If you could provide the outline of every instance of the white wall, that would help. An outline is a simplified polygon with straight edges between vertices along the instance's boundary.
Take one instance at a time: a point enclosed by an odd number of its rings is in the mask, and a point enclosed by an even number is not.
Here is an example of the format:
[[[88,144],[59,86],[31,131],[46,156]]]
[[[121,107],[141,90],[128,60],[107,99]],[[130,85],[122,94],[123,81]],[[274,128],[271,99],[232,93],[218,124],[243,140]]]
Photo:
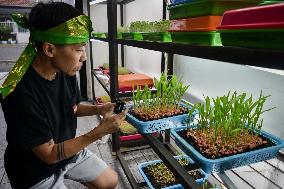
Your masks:
[[[223,95],[230,91],[244,92],[255,97],[259,96],[261,89],[265,95],[267,94],[273,95],[266,102],[266,108],[277,106],[277,108],[264,114],[264,127],[263,129],[276,135],[284,139],[284,118],[283,120],[284,112],[284,76],[256,69],[246,66],[237,65],[215,61],[190,57],[175,55],[174,64],[174,73],[180,76],[182,76],[185,83],[190,85],[186,98],[193,102],[202,101],[203,99],[203,94],[207,96],[214,97]],[[160,76],[160,69],[161,53],[153,51],[140,49],[131,47],[126,47],[126,56],[125,58],[127,67],[134,71],[146,74],[152,76]],[[135,2],[127,4],[125,10],[125,23],[129,24],[130,22],[138,20],[158,20],[162,18],[162,0],[136,0]],[[103,54],[107,54],[106,50]]]
[[[254,98],[257,98],[262,90],[265,95],[272,95],[267,101],[264,108],[277,107],[277,108],[271,111],[264,113],[264,125],[263,129],[276,135],[284,138],[284,130],[282,129],[284,125],[284,121],[282,118],[284,115],[284,95],[283,97],[284,89],[284,76],[267,72],[249,67],[250,66],[244,66],[209,60],[190,57],[175,55],[174,63],[175,67],[174,71],[177,75],[182,76],[185,83],[190,85],[187,98],[196,102],[203,100],[203,95],[213,97],[225,95],[229,91],[245,92],[249,95],[252,94]]]
[[[96,4],[90,6],[90,15],[93,25],[94,32],[108,32],[107,13],[107,5],[105,4]],[[97,42],[91,42],[93,43],[92,48],[93,64],[93,68],[96,68],[104,63],[109,63],[109,53],[108,43],[99,41],[95,41]],[[96,78],[94,78],[95,86],[95,93],[96,97],[103,96],[101,95],[106,95],[106,93],[99,83],[97,82]],[[119,27],[120,23],[120,10],[118,6],[117,13],[117,19],[118,17],[117,24]],[[118,57],[119,65],[121,65],[120,46],[119,44],[118,49]]]
[[[159,52],[142,49],[131,47],[125,47],[125,65],[131,70],[135,72],[143,73],[152,77],[157,77],[160,75],[161,63],[161,53]],[[137,0],[133,2],[126,5],[125,10],[125,22],[128,26],[132,21],[153,21],[162,19],[162,12],[163,8],[162,0]]]

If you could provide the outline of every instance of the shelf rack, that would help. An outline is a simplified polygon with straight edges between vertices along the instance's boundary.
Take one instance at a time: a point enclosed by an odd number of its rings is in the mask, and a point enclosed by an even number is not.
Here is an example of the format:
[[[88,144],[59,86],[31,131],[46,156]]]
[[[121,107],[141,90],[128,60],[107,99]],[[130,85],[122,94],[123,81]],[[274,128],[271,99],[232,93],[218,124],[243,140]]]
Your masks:
[[[120,97],[118,93],[118,82],[117,78],[118,72],[117,68],[118,56],[118,44],[169,53],[168,56],[169,62],[168,64],[169,74],[172,74],[173,69],[173,56],[176,54],[201,58],[220,61],[242,65],[247,65],[284,70],[284,64],[278,61],[283,59],[284,55],[284,51],[260,49],[255,49],[232,47],[219,47],[199,46],[184,44],[143,41],[116,39],[117,17],[117,0],[107,0],[108,24],[108,39],[93,38],[91,39],[108,42],[109,46],[110,82],[110,89],[109,93],[112,100]],[[202,188],[198,185],[197,185],[192,177],[188,175],[186,170],[181,166],[178,163],[169,152],[167,148],[158,140],[150,134],[142,134],[146,141],[147,140],[149,144],[170,169],[181,181],[185,188]],[[139,188],[142,184],[136,182],[121,154],[118,137],[118,133],[112,134],[112,146],[113,150],[121,164],[130,183],[133,188]],[[164,70],[164,64],[161,64],[161,70]],[[165,1],[163,1],[164,9],[165,12]],[[196,168],[195,164],[192,169]],[[128,3],[133,1],[125,1]],[[165,14],[163,14],[163,18],[165,18]],[[163,54],[162,56],[162,62],[163,60]],[[169,139],[165,139],[166,142]]]

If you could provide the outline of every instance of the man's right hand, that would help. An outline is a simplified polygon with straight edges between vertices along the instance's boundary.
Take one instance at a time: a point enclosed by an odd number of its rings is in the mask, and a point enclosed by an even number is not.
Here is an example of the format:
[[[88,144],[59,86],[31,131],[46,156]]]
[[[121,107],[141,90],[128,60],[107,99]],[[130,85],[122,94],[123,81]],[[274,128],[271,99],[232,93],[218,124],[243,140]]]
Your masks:
[[[99,132],[101,137],[105,135],[110,134],[117,131],[121,123],[126,117],[126,115],[128,111],[128,109],[125,110],[119,114],[115,115],[109,115],[104,117],[99,125],[90,132]]]

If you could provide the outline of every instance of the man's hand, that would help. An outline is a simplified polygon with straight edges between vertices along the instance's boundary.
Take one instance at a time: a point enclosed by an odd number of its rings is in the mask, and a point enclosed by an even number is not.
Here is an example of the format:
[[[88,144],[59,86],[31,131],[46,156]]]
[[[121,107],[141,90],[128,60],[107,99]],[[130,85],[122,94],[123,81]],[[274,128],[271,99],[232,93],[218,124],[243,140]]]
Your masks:
[[[116,104],[114,103],[105,103],[107,104],[99,105],[98,108],[99,115],[103,115],[101,116],[105,117],[109,115],[111,115],[114,110]]]
[[[128,109],[125,110],[119,114],[115,115],[112,115],[108,114],[103,118],[101,122],[98,126],[88,133],[90,135],[99,133],[100,137],[102,137],[108,134],[110,134],[114,132],[118,131],[119,126],[121,123],[125,118],[128,111]]]

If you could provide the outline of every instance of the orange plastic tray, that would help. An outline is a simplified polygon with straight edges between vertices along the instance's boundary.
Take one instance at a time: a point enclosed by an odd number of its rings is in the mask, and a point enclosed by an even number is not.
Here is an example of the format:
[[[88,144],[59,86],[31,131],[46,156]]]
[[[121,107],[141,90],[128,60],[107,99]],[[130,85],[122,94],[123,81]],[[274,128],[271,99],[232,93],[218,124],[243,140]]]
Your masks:
[[[195,31],[215,31],[217,26],[219,26],[221,22],[222,16],[203,16],[201,17],[189,18],[185,19],[173,20],[171,22],[170,32],[176,32]]]
[[[118,76],[119,88],[131,88],[131,90],[133,85],[134,85],[135,89],[137,85],[141,86],[145,86],[143,85],[148,84],[148,86],[153,86],[153,79],[150,77],[144,74],[143,74],[133,73],[135,74],[119,75]]]

